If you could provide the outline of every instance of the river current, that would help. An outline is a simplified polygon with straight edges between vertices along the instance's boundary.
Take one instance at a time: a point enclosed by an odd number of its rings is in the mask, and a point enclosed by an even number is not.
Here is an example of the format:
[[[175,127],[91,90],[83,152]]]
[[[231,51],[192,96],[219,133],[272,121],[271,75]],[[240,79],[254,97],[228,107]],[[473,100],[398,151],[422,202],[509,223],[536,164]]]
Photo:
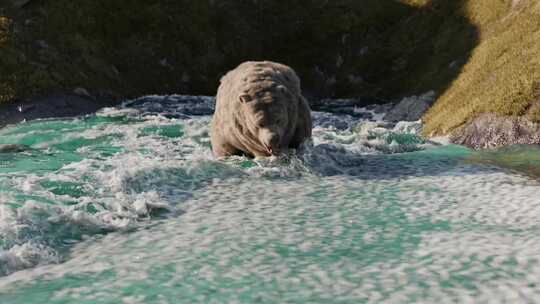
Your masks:
[[[422,125],[414,122],[386,123],[366,109],[356,109],[364,117],[313,111],[314,123],[313,141],[304,145],[302,153],[255,160],[239,156],[217,161],[211,154],[208,130],[214,103],[211,97],[167,96],[148,96],[85,117],[31,121],[0,129],[0,144],[20,144],[23,150],[0,154],[0,303],[393,303],[422,302],[531,303],[540,298],[540,150],[532,147],[514,147],[482,154],[458,146],[433,143],[418,136]]]

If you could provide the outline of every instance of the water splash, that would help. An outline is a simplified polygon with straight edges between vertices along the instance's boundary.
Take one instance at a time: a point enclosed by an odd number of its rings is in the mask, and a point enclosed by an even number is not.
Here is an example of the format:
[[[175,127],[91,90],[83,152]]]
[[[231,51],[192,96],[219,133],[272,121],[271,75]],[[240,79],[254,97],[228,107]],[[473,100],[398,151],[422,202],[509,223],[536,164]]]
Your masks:
[[[51,303],[84,302],[176,303],[179,298],[187,302],[328,301],[370,302],[461,301],[469,299],[534,299],[540,289],[530,284],[540,271],[537,258],[540,205],[538,182],[500,169],[468,162],[472,152],[459,146],[441,146],[418,137],[422,125],[417,122],[390,124],[366,115],[364,119],[349,115],[314,112],[314,138],[299,153],[264,159],[237,157],[218,162],[211,155],[208,127],[213,109],[213,98],[174,95],[146,97],[125,103],[123,107],[105,109],[98,114],[76,119],[34,121],[0,130],[0,144],[25,144],[29,150],[0,154],[0,270],[0,284],[1,303],[31,303],[47,297]],[[524,292],[512,298],[516,288]]]

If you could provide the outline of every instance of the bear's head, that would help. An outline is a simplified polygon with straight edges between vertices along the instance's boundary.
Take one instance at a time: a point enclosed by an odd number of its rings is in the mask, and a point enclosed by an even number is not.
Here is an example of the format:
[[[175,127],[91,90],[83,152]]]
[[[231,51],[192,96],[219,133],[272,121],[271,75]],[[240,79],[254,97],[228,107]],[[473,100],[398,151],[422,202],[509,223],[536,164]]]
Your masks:
[[[257,139],[256,145],[262,154],[271,155],[277,155],[286,147],[296,124],[299,97],[292,93],[286,86],[272,82],[260,85],[245,92],[239,96],[240,107],[244,122],[244,126],[252,137]]]

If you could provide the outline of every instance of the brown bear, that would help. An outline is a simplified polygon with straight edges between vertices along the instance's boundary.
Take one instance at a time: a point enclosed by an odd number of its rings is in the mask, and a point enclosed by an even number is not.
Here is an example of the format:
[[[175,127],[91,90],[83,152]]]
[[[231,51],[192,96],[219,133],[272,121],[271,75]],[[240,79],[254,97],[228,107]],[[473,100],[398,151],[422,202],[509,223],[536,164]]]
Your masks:
[[[213,152],[216,157],[235,155],[246,155],[252,157],[262,157],[280,154],[289,148],[298,148],[302,142],[312,136],[312,123],[309,105],[301,93],[300,81],[294,70],[283,64],[268,61],[256,62],[244,62],[221,78],[216,99],[216,110],[213,117],[211,127],[211,139]]]

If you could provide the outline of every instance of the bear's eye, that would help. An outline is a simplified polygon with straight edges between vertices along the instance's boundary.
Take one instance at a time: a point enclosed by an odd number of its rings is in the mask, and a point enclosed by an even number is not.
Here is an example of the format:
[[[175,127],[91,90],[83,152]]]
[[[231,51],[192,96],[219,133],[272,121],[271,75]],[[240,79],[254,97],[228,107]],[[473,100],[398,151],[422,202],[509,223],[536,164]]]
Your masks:
[[[264,97],[266,94],[266,92],[262,91],[260,91],[255,94],[256,98],[260,99]]]
[[[253,100],[250,95],[246,94],[244,94],[240,96],[239,99],[241,103],[247,103]]]

